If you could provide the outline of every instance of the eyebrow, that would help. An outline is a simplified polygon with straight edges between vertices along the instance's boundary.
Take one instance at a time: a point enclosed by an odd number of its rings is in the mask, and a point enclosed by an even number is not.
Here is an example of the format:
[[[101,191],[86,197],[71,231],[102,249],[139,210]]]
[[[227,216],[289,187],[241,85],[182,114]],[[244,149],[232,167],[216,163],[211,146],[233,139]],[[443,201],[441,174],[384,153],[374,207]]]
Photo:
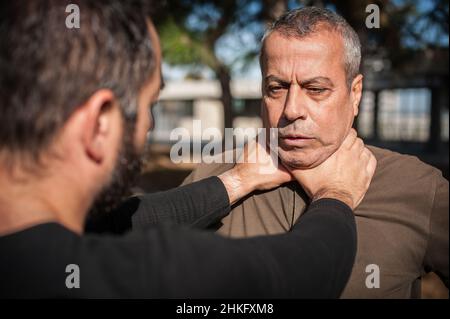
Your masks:
[[[316,77],[302,81],[301,82],[301,86],[306,86],[310,84],[312,84],[316,82],[325,82],[323,83],[332,87],[334,87],[334,85],[332,81],[328,77],[324,77],[320,76],[318,77]]]
[[[266,83],[272,81],[282,84],[284,86],[289,86],[290,84],[290,82],[277,77],[278,76],[270,75],[264,78]]]
[[[321,76],[317,76],[319,77],[315,77],[301,81],[299,85],[304,86],[318,82],[325,82],[325,84],[334,87],[334,85],[330,78]],[[290,82],[277,77],[278,76],[270,75],[264,78],[266,82],[273,81],[277,82],[285,86],[289,86]]]

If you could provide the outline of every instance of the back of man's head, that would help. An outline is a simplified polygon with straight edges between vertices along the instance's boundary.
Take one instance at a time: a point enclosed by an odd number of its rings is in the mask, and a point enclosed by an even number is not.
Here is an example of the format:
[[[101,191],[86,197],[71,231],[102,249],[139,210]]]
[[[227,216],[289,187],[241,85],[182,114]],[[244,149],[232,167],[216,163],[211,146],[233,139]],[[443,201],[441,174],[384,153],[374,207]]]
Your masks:
[[[96,91],[102,88],[111,90],[117,99],[125,117],[135,118],[138,92],[149,77],[154,67],[154,55],[148,31],[147,21],[139,6],[139,1],[91,0],[73,0],[69,1],[53,0],[15,0],[2,3],[0,13],[0,153],[29,155],[36,160],[42,151],[50,144],[56,133],[63,125],[74,111]],[[70,3],[78,6],[80,14],[80,28],[70,28],[66,26],[66,19],[69,14],[66,9]]]

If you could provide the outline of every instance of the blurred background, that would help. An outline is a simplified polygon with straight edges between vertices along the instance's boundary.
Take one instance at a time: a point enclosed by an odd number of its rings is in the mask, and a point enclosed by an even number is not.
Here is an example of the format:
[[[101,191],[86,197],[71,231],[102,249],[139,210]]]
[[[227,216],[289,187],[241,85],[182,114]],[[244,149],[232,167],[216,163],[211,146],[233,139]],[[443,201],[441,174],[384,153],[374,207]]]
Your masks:
[[[177,141],[170,141],[170,132],[177,127],[183,127],[191,132],[192,142],[200,142],[204,145],[209,142],[193,131],[193,120],[201,120],[202,128],[216,127],[221,130],[225,127],[261,127],[260,112],[260,96],[261,77],[258,61],[261,39],[266,27],[287,10],[304,6],[326,7],[341,14],[357,32],[361,40],[363,57],[361,68],[364,78],[364,92],[359,114],[355,126],[367,143],[414,155],[441,170],[448,180],[449,170],[448,144],[449,140],[449,100],[448,96],[449,48],[448,0],[384,0],[380,1],[352,0],[224,0],[220,1],[204,0],[165,0],[155,10],[153,19],[161,37],[164,61],[163,70],[166,86],[162,92],[159,104],[154,108],[155,128],[148,138],[148,149],[143,174],[138,187],[145,191],[163,190],[179,185],[196,165],[192,163],[174,164],[169,159],[170,146]],[[370,12],[365,12],[368,4],[376,4],[380,10],[380,28],[367,28],[365,21]]]
[[[449,94],[448,89],[449,73],[449,3],[445,0],[388,0],[376,1],[354,0],[235,0],[165,0],[156,8],[153,19],[161,37],[164,61],[163,70],[166,86],[162,92],[159,104],[154,108],[155,128],[148,138],[148,148],[143,172],[136,191],[150,192],[175,187],[196,167],[194,163],[175,164],[170,161],[169,154],[171,146],[177,141],[170,141],[170,132],[177,127],[184,127],[191,133],[192,141],[204,145],[210,140],[202,140],[202,136],[193,130],[193,120],[201,120],[202,129],[213,127],[222,130],[226,127],[261,127],[260,113],[261,81],[258,59],[261,39],[266,27],[287,10],[304,6],[326,7],[341,14],[357,32],[361,41],[363,58],[360,72],[364,75],[364,92],[355,126],[368,144],[384,147],[402,153],[411,154],[440,169],[448,180],[449,173]],[[448,298],[448,291],[433,273],[423,279],[422,297],[427,298]],[[380,10],[380,28],[366,28],[366,18],[370,13],[365,10],[369,4],[376,4]]]

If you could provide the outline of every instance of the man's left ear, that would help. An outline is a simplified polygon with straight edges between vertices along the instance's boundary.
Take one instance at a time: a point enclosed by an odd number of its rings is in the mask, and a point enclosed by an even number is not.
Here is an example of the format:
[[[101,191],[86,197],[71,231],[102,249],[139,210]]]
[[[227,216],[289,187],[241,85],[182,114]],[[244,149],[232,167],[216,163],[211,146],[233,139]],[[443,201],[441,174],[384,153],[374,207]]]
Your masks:
[[[116,105],[116,99],[113,92],[107,89],[100,89],[93,94],[79,109],[79,112],[84,114],[82,138],[84,147],[88,156],[96,162],[102,162],[105,158],[109,156],[114,147],[112,146],[120,134],[120,128],[120,114]]]
[[[354,116],[357,116],[359,111],[359,105],[361,100],[363,84],[363,76],[362,74],[358,74],[352,81],[351,90],[350,95],[351,93],[351,101],[354,113]]]

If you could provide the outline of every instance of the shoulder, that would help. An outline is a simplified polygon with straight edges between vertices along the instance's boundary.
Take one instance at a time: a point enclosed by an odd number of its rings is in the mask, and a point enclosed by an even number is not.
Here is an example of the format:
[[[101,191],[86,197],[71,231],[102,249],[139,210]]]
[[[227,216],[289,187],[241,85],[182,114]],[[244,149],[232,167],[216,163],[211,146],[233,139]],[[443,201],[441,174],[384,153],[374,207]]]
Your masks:
[[[377,174],[388,174],[392,177],[400,177],[412,180],[422,179],[426,177],[434,179],[442,175],[441,171],[430,165],[425,163],[415,156],[403,154],[393,151],[373,146],[368,146],[376,158],[377,160]]]
[[[381,148],[368,146],[377,159],[377,167],[367,197],[370,198],[371,194],[387,203],[390,199],[394,203],[400,203],[409,207],[409,209],[415,209],[424,212],[430,212],[438,190],[442,184],[449,183],[442,175],[441,171],[434,167],[423,162],[415,156],[407,155]]]
[[[202,163],[198,164],[191,174],[187,176],[185,180],[183,181],[182,185],[185,185],[211,176],[216,176],[221,174],[230,169],[234,166],[234,163],[227,163],[221,162],[223,163]]]

